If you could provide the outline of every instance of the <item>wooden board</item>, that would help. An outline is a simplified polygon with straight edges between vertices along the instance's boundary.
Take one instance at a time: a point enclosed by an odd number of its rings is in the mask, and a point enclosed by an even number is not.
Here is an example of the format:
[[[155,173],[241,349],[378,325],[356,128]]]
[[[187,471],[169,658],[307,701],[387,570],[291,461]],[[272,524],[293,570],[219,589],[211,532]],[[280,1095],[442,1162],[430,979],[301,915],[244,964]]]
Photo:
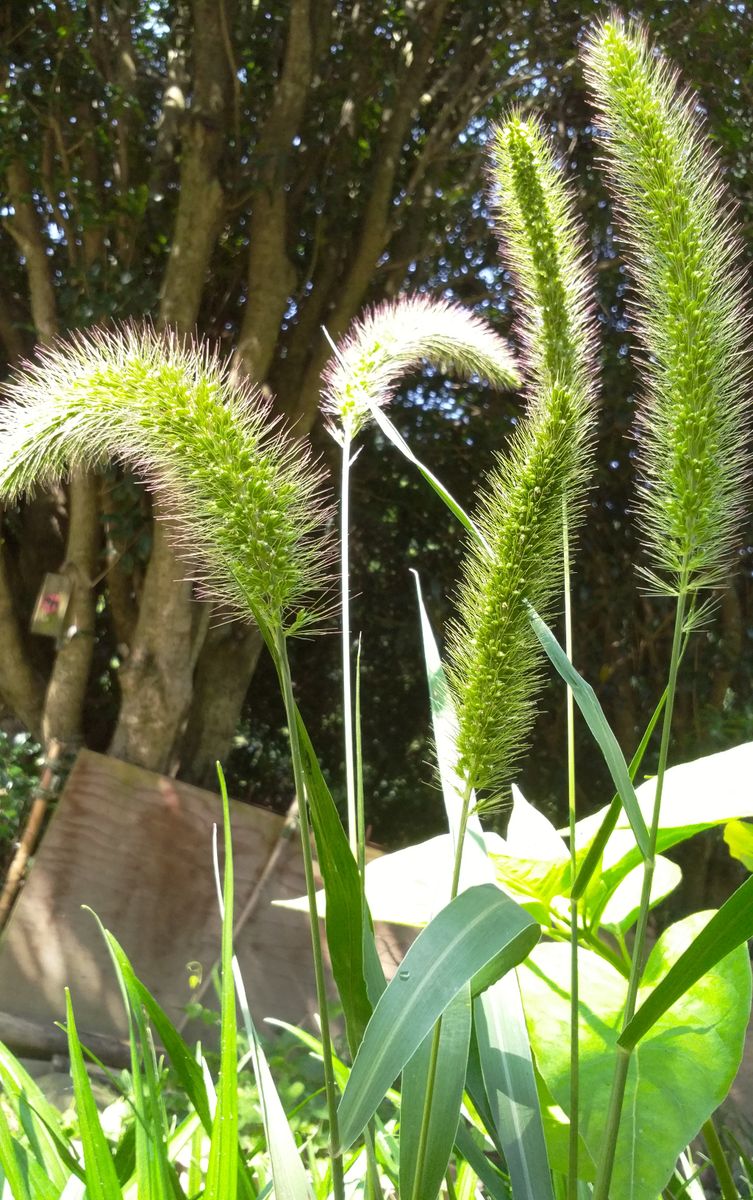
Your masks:
[[[198,960],[207,974],[218,957],[220,928],[212,865],[212,826],[221,823],[220,801],[217,795],[85,750],[76,761],[0,943],[0,1011],[45,1024],[63,1018],[65,985],[70,985],[80,1029],[123,1035],[125,1026],[122,1004],[109,957],[93,917],[80,906],[89,905],[124,947],[136,970],[173,1019],[180,1023],[191,996],[187,963]],[[236,949],[256,1020],[271,1016],[309,1025],[315,1006],[310,934],[304,915],[271,906],[271,900],[299,896],[305,891],[299,836],[283,837],[284,819],[265,810],[231,801],[236,883],[236,914],[241,914],[273,854],[274,868],[258,892],[252,915],[236,936]],[[380,942],[390,974],[407,943],[402,934],[384,929]],[[204,1002],[214,1007],[211,989]]]

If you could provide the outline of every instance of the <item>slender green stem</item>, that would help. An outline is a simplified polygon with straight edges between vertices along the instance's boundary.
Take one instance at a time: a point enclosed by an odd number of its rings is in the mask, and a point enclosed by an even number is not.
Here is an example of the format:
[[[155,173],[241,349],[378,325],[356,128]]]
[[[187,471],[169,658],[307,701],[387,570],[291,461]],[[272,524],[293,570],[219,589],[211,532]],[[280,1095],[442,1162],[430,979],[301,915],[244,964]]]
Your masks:
[[[333,1065],[329,1011],[317,901],[310,826],[305,787],[305,778],[285,635],[279,626],[275,635],[276,654],[286,713],[296,793],[298,800],[302,850],[308,905],[317,999],[321,1022],[321,1037],[326,1101],[327,1105],[334,1200],[345,1200],[342,1158],[339,1149],[339,1128],[337,1112],[337,1099]]]
[[[567,1192],[568,1200],[577,1200],[578,1184],[579,1120],[579,1040],[578,911],[578,899],[571,896],[570,907],[571,934],[570,939],[570,982],[571,990],[570,1013],[569,1143],[568,1150],[568,1179]],[[566,692],[569,836],[571,863],[571,882],[575,881],[577,870],[574,712],[574,699],[572,689],[568,686]],[[565,630],[565,649],[569,662],[573,661],[572,610],[570,579],[570,560],[567,503],[563,496],[563,551]]]
[[[701,1131],[721,1190],[722,1200],[739,1200],[740,1194],[736,1186],[712,1117],[709,1118],[702,1127]]]
[[[426,1092],[422,1120],[416,1154],[416,1161],[411,1200],[431,1200],[423,1194],[423,1179],[428,1141],[428,1137],[438,1065],[442,1018],[435,1025],[433,1033],[430,1059],[426,1085]]]
[[[358,857],[356,797],[353,739],[353,726],[351,672],[349,567],[349,484],[351,460],[351,436],[349,427],[345,424],[343,431],[341,474],[340,535],[341,576],[342,666],[344,748],[346,785],[348,838],[354,857]]]
[[[357,654],[355,697],[355,735],[356,769],[356,820],[358,861],[362,892],[365,896],[366,837],[363,773],[362,738],[361,729],[361,705],[360,701],[361,693],[361,638],[359,634]]]
[[[654,874],[663,787],[666,770],[679,664],[682,656],[683,634],[687,595],[687,575],[683,572],[678,594],[668,682],[658,766],[652,820],[649,832],[649,855],[645,861],[639,911],[634,942],[631,968],[622,1028],[626,1026],[635,1013],[638,991],[643,969],[651,890]],[[593,1200],[607,1200],[616,1149],[631,1052],[618,1046],[603,1146],[593,1193]]]

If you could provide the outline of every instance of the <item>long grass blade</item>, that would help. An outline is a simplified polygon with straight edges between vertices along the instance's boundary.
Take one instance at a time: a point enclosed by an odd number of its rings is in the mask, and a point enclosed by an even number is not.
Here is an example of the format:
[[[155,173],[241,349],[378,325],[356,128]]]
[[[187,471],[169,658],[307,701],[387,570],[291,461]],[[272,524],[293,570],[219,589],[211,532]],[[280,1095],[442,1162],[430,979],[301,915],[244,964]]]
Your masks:
[[[434,1033],[429,1033],[402,1072],[400,1120],[400,1195],[406,1199],[431,1200],[437,1196],[450,1160],[456,1136],[465,1081],[472,1022],[470,988],[467,984],[449,1005],[441,1019],[435,1061],[433,1055]],[[433,1099],[424,1134],[424,1109],[430,1094]]]
[[[110,1148],[102,1130],[97,1109],[88,1075],[86,1071],[81,1044],[78,1037],[69,989],[65,988],[66,1018],[71,1074],[78,1118],[86,1175],[87,1200],[122,1200],[122,1194]]]
[[[233,945],[234,880],[232,854],[232,838],[229,814],[229,802],[224,778],[221,769],[218,773],[222,798],[225,862],[221,898],[223,906],[220,1000],[221,1005],[220,1072],[217,1102],[212,1131],[204,1200],[235,1200],[237,1194],[238,1158],[238,1097],[236,1001],[232,969]]]
[[[649,835],[622,752],[601,708],[593,688],[586,682],[569,661],[565,652],[549,628],[532,606],[528,605],[529,618],[533,629],[542,647],[560,675],[569,686],[585,720],[600,748],[633,831],[638,846],[644,858],[649,856],[650,849]]]
[[[732,895],[715,914],[640,1007],[620,1035],[617,1045],[631,1051],[667,1010],[724,957],[753,937],[753,876],[750,876]]]
[[[541,1113],[524,1013],[516,975],[510,972],[476,1000],[474,1007],[475,1026],[483,1077],[495,1127],[504,1150],[507,1168],[512,1182],[515,1200],[552,1200],[553,1194]]]
[[[326,930],[331,966],[342,1004],[351,1053],[355,1054],[372,1011],[369,993],[385,985],[373,939],[373,935],[358,868],[302,718],[298,712],[298,730],[303,753],[306,784],[319,865],[326,897]],[[373,977],[373,986],[367,989],[366,971]]]
[[[526,957],[538,939],[540,928],[522,909],[491,884],[468,889],[447,905],[419,935],[378,1003],[358,1051],[340,1107],[341,1147],[347,1149],[373,1115],[388,1089],[461,988],[470,981],[473,992],[482,989]]]

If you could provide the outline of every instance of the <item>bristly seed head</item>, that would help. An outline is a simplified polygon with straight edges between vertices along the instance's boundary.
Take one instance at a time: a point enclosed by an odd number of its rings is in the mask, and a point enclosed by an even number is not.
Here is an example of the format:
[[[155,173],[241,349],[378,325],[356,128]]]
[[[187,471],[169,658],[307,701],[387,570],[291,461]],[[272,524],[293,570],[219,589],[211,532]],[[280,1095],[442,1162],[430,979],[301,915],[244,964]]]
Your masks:
[[[720,171],[703,134],[696,97],[681,89],[678,74],[655,54],[642,28],[615,15],[594,30],[585,49],[586,70],[606,133],[606,166],[617,203],[637,293],[634,309],[647,358],[644,368],[646,387],[638,424],[641,505],[639,514],[652,565],[643,571],[653,589],[672,595],[722,583],[729,569],[749,491],[747,462],[749,367],[745,352],[751,323],[743,309],[746,287],[730,204],[723,188]]]
[[[209,598],[218,598],[244,614],[250,610],[262,626],[300,629],[317,618],[330,555],[323,533],[324,515],[320,473],[301,444],[283,437],[267,406],[250,387],[232,384],[225,366],[205,347],[145,326],[130,325],[114,331],[80,334],[39,351],[35,360],[23,366],[5,389],[10,401],[0,408],[0,496],[7,501],[61,478],[77,467],[90,468],[112,457],[142,473],[159,498],[161,511],[170,524],[177,552]]]
[[[383,303],[355,320],[323,372],[322,409],[327,416],[329,429],[339,441],[344,430],[353,439],[370,417],[369,402],[383,407],[392,396],[401,377],[424,361],[441,370],[465,378],[476,375],[498,388],[508,390],[520,386],[520,377],[507,344],[488,324],[460,306],[452,303],[416,296]]]
[[[542,615],[549,615],[562,581],[563,503],[571,531],[581,515],[590,465],[594,418],[593,333],[588,275],[583,260],[583,241],[572,214],[571,199],[550,145],[540,126],[513,113],[494,134],[492,153],[493,194],[507,264],[513,272],[522,305],[521,327],[529,379],[527,412],[485,484],[476,520],[488,548],[472,542],[465,561],[459,596],[459,616],[450,633],[450,679],[458,706],[460,752],[470,784],[494,794],[510,779],[513,764],[524,747],[533,718],[541,652],[531,628],[524,601],[529,601]]]

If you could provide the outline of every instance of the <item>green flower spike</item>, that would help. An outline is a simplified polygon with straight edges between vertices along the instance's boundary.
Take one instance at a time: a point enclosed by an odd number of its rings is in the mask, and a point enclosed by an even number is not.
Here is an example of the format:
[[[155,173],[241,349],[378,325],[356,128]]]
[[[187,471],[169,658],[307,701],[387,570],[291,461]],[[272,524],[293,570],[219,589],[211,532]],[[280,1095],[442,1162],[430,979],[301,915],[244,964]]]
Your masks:
[[[492,152],[493,196],[509,269],[514,275],[521,308],[521,331],[529,380],[527,410],[486,483],[476,520],[486,545],[470,544],[459,594],[459,617],[450,632],[450,676],[458,707],[460,729],[459,746],[470,785],[494,792],[510,778],[512,765],[523,748],[532,721],[541,654],[523,602],[528,601],[543,615],[550,615],[562,578],[563,504],[571,532],[581,515],[590,463],[594,418],[592,365],[594,340],[581,238],[572,213],[571,198],[548,141],[540,126],[513,113],[494,133]]]
[[[36,360],[24,366],[6,388],[10,400],[0,408],[0,498],[10,502],[33,488],[47,485],[78,468],[88,468],[112,458],[140,471],[157,495],[162,513],[171,524],[177,553],[209,598],[218,598],[245,614],[250,609],[264,632],[281,627],[297,630],[315,616],[307,611],[323,588],[329,555],[322,534],[324,515],[319,474],[300,445],[284,439],[253,389],[231,385],[227,370],[208,349],[147,327],[127,326],[116,331],[81,334],[39,351]]]
[[[586,69],[606,134],[606,160],[637,291],[636,312],[641,339],[646,351],[646,390],[638,425],[641,498],[640,518],[648,546],[651,566],[643,572],[656,590],[673,595],[721,584],[738,540],[738,529],[747,497],[747,396],[751,378],[744,354],[750,319],[742,314],[745,286],[730,204],[724,193],[719,167],[705,143],[696,98],[679,87],[677,73],[655,54],[640,26],[613,16],[594,31],[585,50]]]
[[[420,297],[405,297],[376,307],[354,322],[323,373],[323,411],[328,415],[330,431],[339,439],[339,426],[353,439],[369,418],[369,402],[383,406],[390,400],[401,377],[424,361],[442,371],[466,378],[476,374],[498,388],[507,390],[518,387],[521,381],[511,353],[505,341],[484,322],[459,305]]]

